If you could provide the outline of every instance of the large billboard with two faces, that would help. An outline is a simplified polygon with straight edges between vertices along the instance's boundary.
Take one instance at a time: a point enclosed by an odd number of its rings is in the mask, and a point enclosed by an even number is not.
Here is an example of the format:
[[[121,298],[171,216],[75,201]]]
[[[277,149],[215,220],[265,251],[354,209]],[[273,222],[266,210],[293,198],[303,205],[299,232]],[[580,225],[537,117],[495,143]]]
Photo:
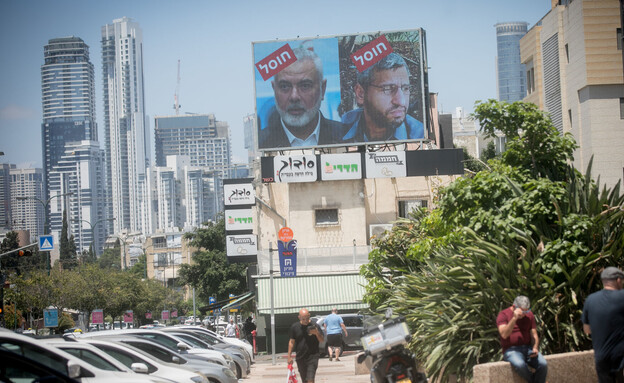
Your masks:
[[[253,43],[256,107],[258,127],[258,149],[268,151],[321,147],[400,143],[428,139],[428,94],[425,34],[422,29],[411,30],[289,40],[278,40]]]

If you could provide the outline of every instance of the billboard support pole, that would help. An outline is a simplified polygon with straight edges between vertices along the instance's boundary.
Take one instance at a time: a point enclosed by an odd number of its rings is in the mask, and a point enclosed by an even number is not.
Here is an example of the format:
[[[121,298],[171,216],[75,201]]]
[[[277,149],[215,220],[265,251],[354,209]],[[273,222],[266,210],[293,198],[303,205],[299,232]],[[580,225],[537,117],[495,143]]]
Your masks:
[[[272,361],[272,365],[276,365],[275,340],[275,324],[274,301],[274,292],[273,269],[273,252],[276,250],[272,248],[272,244],[270,241],[269,246],[269,262],[270,284],[270,313],[271,339]]]

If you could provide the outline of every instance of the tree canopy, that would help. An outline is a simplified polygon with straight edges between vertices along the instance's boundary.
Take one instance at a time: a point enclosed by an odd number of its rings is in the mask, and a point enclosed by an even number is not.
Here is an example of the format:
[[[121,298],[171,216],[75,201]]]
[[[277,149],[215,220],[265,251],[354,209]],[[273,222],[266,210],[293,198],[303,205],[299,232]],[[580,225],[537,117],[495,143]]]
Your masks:
[[[191,233],[187,233],[186,237],[190,239],[191,246],[201,249],[193,254],[193,264],[182,264],[180,272],[180,282],[196,288],[197,294],[203,302],[209,302],[209,297],[214,296],[218,301],[227,299],[230,294],[239,295],[247,291],[246,270],[246,265],[238,263],[229,263],[225,250],[225,222],[222,216],[216,223],[211,222]]]
[[[624,210],[619,185],[607,190],[591,177],[591,163],[583,175],[571,165],[576,144],[571,134],[560,134],[546,115],[534,105],[520,102],[512,104],[490,100],[476,105],[474,116],[488,136],[498,131],[507,135],[507,148],[500,158],[489,159],[487,168],[469,176],[461,178],[439,191],[437,207],[430,211],[422,210],[412,212],[410,218],[398,222],[390,233],[376,240],[367,265],[361,271],[368,281],[366,299],[373,310],[381,310],[388,306],[406,317],[413,335],[411,347],[431,377],[446,380],[451,373],[469,379],[475,364],[502,360],[495,320],[497,313],[511,304],[516,295],[528,295],[538,322],[542,352],[549,354],[591,348],[591,341],[583,333],[580,318],[584,300],[591,293],[601,288],[598,275],[604,266],[624,266]]]

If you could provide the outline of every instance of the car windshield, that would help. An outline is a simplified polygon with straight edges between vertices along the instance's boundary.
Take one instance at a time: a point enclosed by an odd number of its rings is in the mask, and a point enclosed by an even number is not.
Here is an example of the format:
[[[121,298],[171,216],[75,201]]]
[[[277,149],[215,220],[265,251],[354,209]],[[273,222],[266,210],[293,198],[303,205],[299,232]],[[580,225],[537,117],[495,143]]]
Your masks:
[[[175,333],[175,337],[176,336],[182,339],[186,342],[190,344],[195,347],[202,348],[207,349],[205,348],[210,348],[210,346],[204,342],[198,339],[191,335],[180,333]]]
[[[60,347],[62,350],[94,366],[103,370],[114,371],[123,371],[118,368],[105,359],[90,350],[87,350],[79,348],[75,348],[67,347],[62,346],[64,347]]]
[[[177,357],[179,361],[178,364],[186,364],[188,361],[182,357],[171,352],[163,347],[159,347],[155,345],[151,345],[147,343],[141,342],[135,342],[131,340],[123,341],[123,342],[128,344],[162,361],[170,363],[174,363],[173,357]]]
[[[39,348],[26,343],[17,342],[10,339],[2,339],[0,342],[0,348],[28,358],[36,361],[59,372],[67,373],[67,360],[42,348]]]

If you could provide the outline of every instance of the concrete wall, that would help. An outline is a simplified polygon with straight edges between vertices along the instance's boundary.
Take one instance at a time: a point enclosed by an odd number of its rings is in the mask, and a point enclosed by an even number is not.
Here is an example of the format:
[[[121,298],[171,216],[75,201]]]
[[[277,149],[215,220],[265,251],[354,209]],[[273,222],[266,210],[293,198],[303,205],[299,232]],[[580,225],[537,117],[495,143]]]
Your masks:
[[[550,355],[545,356],[548,364],[548,370],[547,381],[550,383],[567,383],[574,382],[593,383],[598,382],[594,364],[594,355],[593,351],[575,352]],[[473,383],[526,383],[513,370],[512,366],[507,362],[502,361],[498,362],[480,364],[473,367]]]

